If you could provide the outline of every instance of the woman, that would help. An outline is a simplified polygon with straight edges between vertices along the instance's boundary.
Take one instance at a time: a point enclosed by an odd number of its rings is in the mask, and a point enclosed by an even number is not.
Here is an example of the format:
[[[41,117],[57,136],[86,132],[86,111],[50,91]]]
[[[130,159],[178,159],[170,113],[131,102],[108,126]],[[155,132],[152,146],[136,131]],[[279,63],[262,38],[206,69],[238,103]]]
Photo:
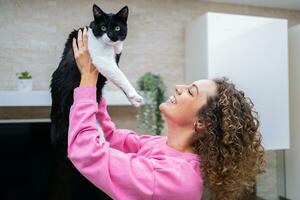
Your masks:
[[[263,171],[265,162],[264,157],[264,150],[261,144],[261,136],[258,130],[259,122],[250,99],[245,97],[243,92],[236,89],[234,84],[230,83],[227,79],[202,80],[196,81],[189,85],[176,85],[175,93],[167,102],[160,104],[160,109],[166,120],[168,127],[168,137],[147,135],[139,136],[134,132],[124,129],[117,129],[115,125],[111,120],[106,110],[106,102],[103,96],[98,106],[96,100],[96,85],[98,72],[92,64],[87,48],[87,34],[85,30],[78,38],[73,40],[73,48],[77,64],[81,74],[80,86],[74,89],[74,102],[70,111],[70,120],[68,142],[68,157],[77,169],[91,182],[114,199],[130,200],[139,199],[144,200],[148,199],[197,200],[202,198],[204,183],[207,183],[214,199],[242,199],[246,192],[252,189],[257,175]],[[102,143],[98,141],[101,139],[96,125],[97,120],[100,124],[107,140]]]

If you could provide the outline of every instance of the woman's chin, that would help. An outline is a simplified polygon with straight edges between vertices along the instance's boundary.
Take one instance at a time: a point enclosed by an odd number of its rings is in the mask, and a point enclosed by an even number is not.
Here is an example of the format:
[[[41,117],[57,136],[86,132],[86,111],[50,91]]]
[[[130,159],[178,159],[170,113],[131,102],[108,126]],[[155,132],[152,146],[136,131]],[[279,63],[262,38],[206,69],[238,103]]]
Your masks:
[[[173,114],[172,107],[170,107],[170,103],[167,102],[163,102],[165,103],[161,103],[159,106],[159,109],[162,114],[167,122],[169,120],[172,119]]]
[[[161,103],[159,106],[159,110],[164,114],[168,112],[170,108],[171,103],[170,103],[168,101]]]
[[[166,110],[168,105],[167,106],[167,102],[164,102],[159,105],[159,109],[163,114]]]

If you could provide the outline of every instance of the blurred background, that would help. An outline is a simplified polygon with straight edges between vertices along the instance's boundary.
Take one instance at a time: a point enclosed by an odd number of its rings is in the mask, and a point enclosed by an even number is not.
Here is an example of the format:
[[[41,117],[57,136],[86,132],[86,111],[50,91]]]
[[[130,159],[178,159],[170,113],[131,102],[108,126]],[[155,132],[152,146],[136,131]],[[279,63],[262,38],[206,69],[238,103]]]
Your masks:
[[[114,13],[127,4],[129,8],[128,33],[120,61],[120,68],[136,88],[137,82],[147,71],[159,75],[166,86],[166,97],[172,95],[176,84],[188,84],[195,80],[220,75],[226,75],[243,88],[251,99],[252,96],[264,121],[262,123],[267,153],[267,172],[257,178],[255,195],[257,199],[273,200],[278,199],[300,199],[300,194],[297,190],[300,184],[299,127],[300,121],[299,94],[300,87],[299,78],[300,28],[300,0],[270,0],[266,1],[252,0],[115,0],[108,1],[52,0],[0,0],[0,22],[2,26],[0,30],[0,130],[1,154],[7,159],[1,162],[1,181],[7,186],[0,199],[16,199],[29,193],[35,193],[31,199],[72,199],[68,193],[68,183],[65,179],[57,178],[48,182],[48,176],[61,177],[69,174],[59,170],[60,164],[52,164],[48,137],[50,126],[49,116],[51,103],[49,88],[52,73],[58,66],[67,37],[72,30],[89,24],[93,20],[92,6],[95,2],[106,13]],[[133,130],[137,128],[137,108],[133,108],[115,86],[109,82],[105,88],[110,100],[108,110],[113,120],[119,127]],[[220,42],[216,45],[213,41],[224,40],[230,31],[236,32],[238,27],[249,39],[254,32],[256,37],[244,46],[229,49],[230,45]],[[27,71],[31,74],[32,89],[26,92],[20,90],[18,79],[19,73]],[[241,38],[230,36],[230,44],[241,44]],[[31,152],[30,160],[19,155],[27,151]],[[272,24],[273,28],[259,29],[263,24]],[[216,68],[214,64],[219,65],[223,62],[227,67]],[[225,50],[227,63],[222,61]],[[247,26],[249,18],[254,28]],[[162,135],[166,135],[166,127],[161,130]],[[253,66],[250,79],[250,67],[247,62]],[[224,14],[224,16],[213,15],[215,13]],[[220,24],[226,25],[219,30]],[[211,62],[219,59],[219,63]],[[256,56],[261,58],[256,61]],[[45,198],[39,198],[45,194]]]

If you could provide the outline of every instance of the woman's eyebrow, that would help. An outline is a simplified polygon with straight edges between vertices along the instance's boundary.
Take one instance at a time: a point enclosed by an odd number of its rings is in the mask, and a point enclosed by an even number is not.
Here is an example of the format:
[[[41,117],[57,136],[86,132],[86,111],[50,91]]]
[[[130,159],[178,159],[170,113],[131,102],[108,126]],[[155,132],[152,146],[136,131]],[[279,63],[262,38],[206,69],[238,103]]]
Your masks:
[[[198,91],[198,87],[194,84],[191,85],[195,87],[197,91],[197,96],[199,92]]]

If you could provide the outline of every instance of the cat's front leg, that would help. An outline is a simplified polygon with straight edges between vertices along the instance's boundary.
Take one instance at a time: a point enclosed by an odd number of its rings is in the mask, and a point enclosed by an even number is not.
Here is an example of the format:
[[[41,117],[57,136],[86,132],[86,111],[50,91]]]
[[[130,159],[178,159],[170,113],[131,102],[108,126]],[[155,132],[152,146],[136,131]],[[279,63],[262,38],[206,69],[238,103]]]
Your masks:
[[[124,92],[128,99],[131,103],[133,105],[136,107],[140,106],[140,105],[143,101],[143,97],[138,94],[135,89],[130,83],[126,77],[123,73],[118,67],[115,61],[109,60],[102,57],[97,57],[93,59],[92,60],[93,64],[99,69],[100,73],[105,76],[105,77],[111,81],[119,88]],[[98,68],[97,66],[102,66]]]
[[[113,46],[115,54],[120,54],[122,52],[123,48],[123,42],[121,42],[117,43],[117,44]]]
[[[111,81],[125,93],[128,99],[131,103],[132,104],[137,107],[138,106],[142,103],[143,99],[136,91],[134,88],[123,73],[118,67],[115,61],[114,55],[114,50],[112,46],[106,45],[100,40],[99,42],[93,33],[91,29],[89,29],[88,34],[88,48],[92,59],[92,63],[93,63],[101,74]]]

